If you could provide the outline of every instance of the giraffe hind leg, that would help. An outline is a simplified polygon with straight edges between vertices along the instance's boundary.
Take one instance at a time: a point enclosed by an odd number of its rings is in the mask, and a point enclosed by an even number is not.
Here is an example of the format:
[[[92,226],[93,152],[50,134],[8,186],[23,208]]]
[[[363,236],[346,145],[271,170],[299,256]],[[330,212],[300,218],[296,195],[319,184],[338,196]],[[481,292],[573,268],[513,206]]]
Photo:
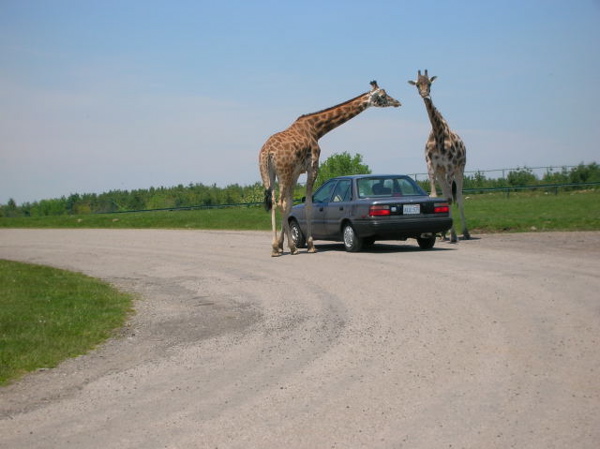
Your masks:
[[[311,170],[307,173],[306,194],[305,208],[305,212],[307,221],[307,253],[316,253],[317,251],[315,247],[313,238],[312,233],[312,221],[313,207],[312,198],[314,183],[316,179],[318,172],[318,159],[316,163],[311,164]]]
[[[280,238],[278,238],[277,230],[276,215],[277,209],[279,206],[275,201],[274,192],[271,192],[271,198],[270,202],[271,206],[271,217],[273,237],[272,244],[272,249],[271,256],[274,257],[280,256],[282,252],[283,238],[283,230]],[[265,204],[268,204],[267,200],[265,195]]]

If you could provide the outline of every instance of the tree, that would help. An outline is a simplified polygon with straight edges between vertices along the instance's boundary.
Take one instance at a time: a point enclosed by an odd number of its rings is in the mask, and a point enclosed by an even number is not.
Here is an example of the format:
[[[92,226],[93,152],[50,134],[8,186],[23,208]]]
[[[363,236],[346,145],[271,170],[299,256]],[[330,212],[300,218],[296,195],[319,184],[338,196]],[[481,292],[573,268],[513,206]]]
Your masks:
[[[507,181],[510,186],[522,186],[535,185],[537,182],[537,178],[530,168],[525,167],[523,168],[518,168],[509,172],[507,177]]]
[[[570,183],[579,183],[596,182],[600,181],[600,165],[594,162],[588,165],[580,164],[576,167],[571,169],[570,176]]]
[[[357,174],[370,174],[371,171],[367,164],[363,164],[362,155],[358,154],[351,156],[347,151],[340,154],[333,154],[322,163],[319,168],[319,173],[315,185],[315,189],[322,184],[328,179],[338,176]]]
[[[14,217],[20,215],[20,212],[18,207],[14,199],[10,198],[6,206],[4,206],[0,205],[0,217]]]

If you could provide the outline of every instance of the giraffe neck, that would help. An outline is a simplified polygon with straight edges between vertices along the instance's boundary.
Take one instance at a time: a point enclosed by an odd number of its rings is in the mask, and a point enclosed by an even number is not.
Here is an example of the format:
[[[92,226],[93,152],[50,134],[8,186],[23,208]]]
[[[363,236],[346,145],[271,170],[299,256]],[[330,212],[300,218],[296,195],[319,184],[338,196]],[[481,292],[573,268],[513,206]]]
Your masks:
[[[347,101],[339,105],[314,113],[301,116],[298,120],[304,120],[312,129],[317,139],[361,113],[369,107],[369,97],[370,93],[366,93]]]
[[[435,107],[429,97],[425,97],[424,100],[425,104],[432,127],[434,134],[438,135],[442,133],[449,134],[450,130],[447,123],[439,111]]]

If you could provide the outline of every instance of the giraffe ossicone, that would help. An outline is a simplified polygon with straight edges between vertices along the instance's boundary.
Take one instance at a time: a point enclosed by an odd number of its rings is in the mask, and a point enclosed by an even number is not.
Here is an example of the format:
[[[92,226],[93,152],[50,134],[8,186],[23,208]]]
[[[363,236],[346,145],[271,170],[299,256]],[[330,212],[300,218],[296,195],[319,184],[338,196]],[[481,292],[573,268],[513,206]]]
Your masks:
[[[464,170],[466,163],[466,148],[461,138],[451,130],[447,122],[433,104],[430,91],[431,85],[437,76],[429,77],[427,69],[422,75],[419,69],[416,81],[408,80],[409,84],[416,86],[418,91],[424,102],[432,126],[432,130],[425,145],[425,156],[429,180],[431,188],[431,196],[436,197],[436,181],[440,184],[443,194],[450,202],[454,201],[458,206],[461,218],[463,238],[470,239],[470,234],[466,224],[462,191],[464,175]],[[451,230],[451,242],[458,242],[454,224]]]
[[[309,252],[316,252],[313,241],[311,220],[312,216],[312,191],[318,172],[320,152],[318,141],[325,134],[356,116],[370,107],[399,107],[401,103],[387,94],[384,89],[379,88],[376,81],[371,81],[371,90],[345,102],[318,112],[302,115],[286,129],[269,137],[259,152],[259,165],[262,181],[265,188],[265,207],[271,214],[273,236],[271,256],[278,256],[283,253],[284,236],[287,240],[291,254],[296,254],[298,251],[291,237],[289,218],[293,200],[293,190],[301,173],[307,173],[306,192],[307,246]],[[279,207],[281,211],[281,234],[277,233],[276,211]],[[279,186],[279,200],[276,199],[276,181]]]

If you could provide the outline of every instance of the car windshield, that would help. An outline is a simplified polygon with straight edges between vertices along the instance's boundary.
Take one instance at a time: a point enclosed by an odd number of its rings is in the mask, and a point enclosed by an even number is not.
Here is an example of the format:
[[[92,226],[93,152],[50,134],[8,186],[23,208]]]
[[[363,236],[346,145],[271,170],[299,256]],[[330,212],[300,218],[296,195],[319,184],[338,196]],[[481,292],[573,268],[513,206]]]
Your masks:
[[[371,198],[375,197],[379,198],[405,196],[428,196],[418,185],[414,180],[406,176],[401,177],[397,176],[393,177],[388,176],[384,177],[362,178],[357,181],[358,191],[359,198]]]

